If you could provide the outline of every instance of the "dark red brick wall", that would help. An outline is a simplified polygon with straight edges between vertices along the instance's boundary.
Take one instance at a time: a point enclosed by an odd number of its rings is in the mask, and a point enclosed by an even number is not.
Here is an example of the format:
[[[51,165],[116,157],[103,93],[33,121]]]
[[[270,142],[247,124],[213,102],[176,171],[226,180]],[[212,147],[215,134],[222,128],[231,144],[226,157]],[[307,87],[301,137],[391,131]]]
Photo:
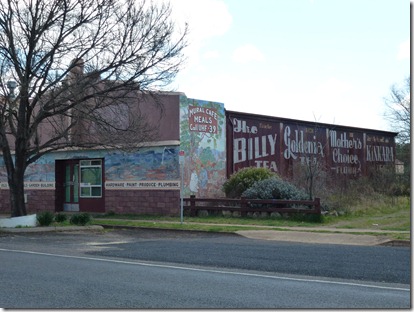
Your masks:
[[[55,190],[26,190],[25,192],[27,195],[27,202],[26,207],[28,214],[32,213],[36,213],[40,212],[47,211],[55,212]]]
[[[156,215],[171,215],[178,216],[180,212],[180,192],[177,190],[110,190],[106,189],[105,200],[106,212],[112,211],[119,214],[130,213]]]
[[[7,190],[2,189],[1,191],[0,189],[0,213],[5,214],[10,214],[11,212],[10,208],[10,204],[9,191]]]
[[[177,190],[106,190],[105,205],[105,212],[113,211],[120,214],[124,213],[158,215],[167,215],[178,216],[180,212],[180,192]],[[28,214],[31,214],[46,211],[55,212],[55,190],[25,190],[28,200],[26,206]],[[0,190],[0,214],[10,214],[10,202],[8,190]]]
[[[27,202],[26,206],[27,214],[32,214],[45,211],[49,211],[54,212],[55,210],[55,190],[26,190],[25,192],[27,195]],[[0,190],[0,213],[10,214],[11,212],[10,207],[10,203],[9,190]]]

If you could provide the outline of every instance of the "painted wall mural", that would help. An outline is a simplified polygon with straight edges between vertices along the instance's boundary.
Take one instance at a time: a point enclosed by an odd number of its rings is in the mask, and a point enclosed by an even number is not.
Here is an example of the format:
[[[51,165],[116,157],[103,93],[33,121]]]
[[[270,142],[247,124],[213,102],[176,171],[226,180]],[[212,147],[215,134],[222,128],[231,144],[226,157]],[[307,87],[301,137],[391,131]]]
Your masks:
[[[108,153],[105,158],[105,172],[107,180],[120,180],[131,181],[154,180],[179,180],[178,161],[178,146],[161,146],[163,147],[143,148],[135,153],[123,153],[119,151]]]
[[[176,183],[179,181],[178,146],[160,146],[152,147],[142,148],[135,152],[128,153],[120,151],[103,150],[73,151],[58,152],[47,154],[28,167],[25,174],[25,181],[30,188],[30,182],[55,182],[55,160],[78,159],[104,158],[105,174],[106,181],[152,181],[150,182],[158,181],[154,188],[167,187],[164,181],[174,181],[174,188],[179,188]],[[0,184],[2,181],[2,186],[7,185],[7,177],[3,159],[0,157]],[[140,185],[145,188],[152,185]],[[141,186],[137,184],[137,187]]]
[[[186,96],[180,96],[180,134],[181,150],[185,152],[183,166],[184,196],[195,195],[198,197],[206,197],[223,196],[221,188],[226,178],[226,133],[224,104],[215,102],[187,98]]]

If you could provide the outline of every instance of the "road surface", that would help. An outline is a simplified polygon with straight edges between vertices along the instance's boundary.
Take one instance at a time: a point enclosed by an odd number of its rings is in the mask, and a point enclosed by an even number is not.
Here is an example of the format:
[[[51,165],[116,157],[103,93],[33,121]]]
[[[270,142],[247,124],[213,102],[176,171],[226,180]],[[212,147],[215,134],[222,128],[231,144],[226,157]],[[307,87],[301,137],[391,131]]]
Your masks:
[[[116,231],[103,234],[93,233],[63,233],[28,235],[0,235],[0,307],[8,308],[232,308],[410,308],[410,249],[403,247],[371,247],[306,244],[253,240],[235,235],[137,230],[133,231]]]

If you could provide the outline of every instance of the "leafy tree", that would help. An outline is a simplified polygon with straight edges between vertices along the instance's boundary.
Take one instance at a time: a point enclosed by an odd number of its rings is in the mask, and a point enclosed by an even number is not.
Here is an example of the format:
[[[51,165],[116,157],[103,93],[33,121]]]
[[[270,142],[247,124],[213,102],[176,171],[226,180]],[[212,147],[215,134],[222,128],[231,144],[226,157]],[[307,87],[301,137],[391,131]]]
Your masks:
[[[134,146],[156,135],[154,128],[141,110],[139,104],[153,96],[152,102],[162,113],[162,106],[155,92],[168,86],[181,68],[184,61],[183,50],[187,44],[187,24],[179,31],[170,19],[171,8],[169,4],[155,4],[151,2],[131,0],[9,0],[0,2],[0,92],[3,104],[0,108],[0,145],[7,172],[11,204],[11,216],[26,215],[24,200],[24,174],[27,167],[46,153],[72,147],[119,146]]]

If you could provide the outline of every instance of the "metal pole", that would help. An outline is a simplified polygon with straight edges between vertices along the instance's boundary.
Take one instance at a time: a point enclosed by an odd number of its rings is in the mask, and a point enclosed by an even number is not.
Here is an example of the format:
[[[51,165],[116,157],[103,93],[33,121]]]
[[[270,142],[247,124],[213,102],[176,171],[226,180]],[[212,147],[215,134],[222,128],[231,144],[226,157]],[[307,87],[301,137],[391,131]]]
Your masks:
[[[182,161],[181,166],[181,175],[180,192],[180,199],[181,203],[180,204],[180,221],[182,225],[183,223],[183,172],[184,164]]]

